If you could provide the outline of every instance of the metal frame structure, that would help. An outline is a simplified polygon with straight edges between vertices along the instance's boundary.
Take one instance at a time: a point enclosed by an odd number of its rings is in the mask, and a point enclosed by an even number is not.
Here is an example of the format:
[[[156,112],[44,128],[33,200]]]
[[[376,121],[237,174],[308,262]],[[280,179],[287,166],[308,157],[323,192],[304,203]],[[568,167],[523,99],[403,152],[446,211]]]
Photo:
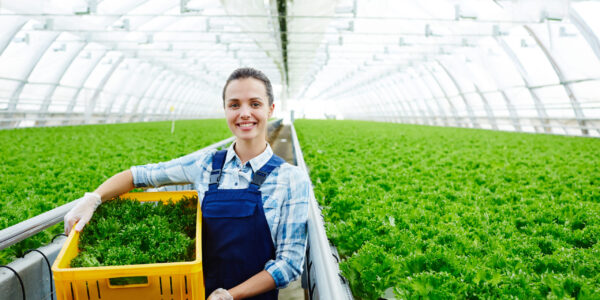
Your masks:
[[[474,111],[473,94],[461,90],[457,76],[443,61],[455,59],[454,54],[468,48],[475,48],[480,39],[493,38],[521,76],[538,112],[538,119],[522,118],[517,112],[519,108],[503,88],[497,90],[505,100],[513,130],[520,131],[529,126],[522,123],[531,120],[538,132],[555,133],[557,128],[567,130],[566,120],[548,117],[545,100],[540,98],[528,78],[528,70],[520,63],[522,59],[503,41],[504,37],[517,36],[510,28],[522,27],[545,55],[565,91],[575,116],[573,120],[581,135],[588,136],[593,132],[600,133],[597,115],[586,112],[590,104],[583,105],[574,88],[580,81],[570,80],[564,73],[564,68],[536,33],[531,29],[532,25],[560,20],[574,24],[578,35],[588,44],[596,59],[600,60],[600,43],[597,32],[577,9],[578,3],[568,3],[568,10],[549,20],[531,20],[515,18],[480,19],[476,16],[468,19],[469,27],[458,12],[454,18],[429,17],[435,9],[435,4],[425,4],[420,8],[425,14],[401,15],[375,15],[363,12],[364,8],[356,3],[350,8],[330,10],[315,7],[312,12],[304,6],[302,13],[291,11],[285,16],[278,16],[275,1],[260,3],[254,14],[244,14],[244,7],[224,7],[217,11],[204,14],[202,9],[181,9],[179,13],[171,13],[178,5],[160,4],[148,9],[149,1],[126,1],[117,9],[108,9],[110,1],[95,4],[98,8],[81,12],[88,18],[100,20],[96,25],[87,27],[77,22],[78,14],[66,12],[63,8],[44,12],[44,8],[34,8],[9,0],[1,15],[15,20],[5,33],[8,37],[0,47],[0,56],[16,37],[40,30],[54,33],[55,41],[61,33],[68,33],[72,38],[58,38],[69,48],[76,42],[78,49],[72,52],[50,83],[29,82],[28,78],[45,52],[50,51],[51,42],[30,59],[31,64],[26,77],[20,78],[3,111],[0,98],[0,123],[5,127],[21,126],[18,118],[35,118],[37,126],[58,124],[53,120],[61,119],[63,124],[77,124],[82,116],[86,123],[165,119],[171,116],[164,108],[165,103],[177,103],[177,108],[189,105],[202,105],[203,101],[187,101],[188,95],[199,95],[189,89],[209,90],[212,95],[205,100],[217,98],[224,73],[206,65],[223,60],[255,63],[260,69],[281,73],[274,77],[280,84],[290,77],[287,71],[306,74],[305,87],[281,85],[283,100],[294,97],[285,91],[301,91],[301,95],[309,98],[335,101],[362,83],[373,84],[372,75],[382,80],[376,86],[362,90],[362,97],[382,100],[360,107],[369,109],[368,118],[396,122],[405,121],[398,116],[412,114],[407,121],[431,125],[481,127],[484,122],[487,128],[498,129],[500,120],[495,114],[486,95],[490,92],[476,85],[474,93],[480,98],[483,110]],[[122,57],[110,62],[114,66],[97,87],[86,86],[87,79],[98,70],[99,60],[91,63],[82,71],[80,85],[64,112],[49,112],[61,80],[71,70],[70,66],[90,47],[103,51],[103,56],[116,51]],[[310,30],[286,31],[288,37],[319,36],[323,41],[290,40],[290,69],[282,73],[280,51],[284,48],[279,38],[283,33],[273,20],[287,20],[308,25],[317,20],[330,22]],[[40,101],[40,112],[17,110],[23,89],[26,84],[48,84],[52,85]],[[118,68],[113,64],[128,61],[131,57],[142,61],[131,65],[131,74],[116,94],[106,93],[104,87]],[[253,29],[236,29],[236,19],[266,20],[268,27]],[[362,25],[365,21],[386,24],[403,23],[402,30],[380,30]],[[176,115],[185,116],[184,112],[197,111],[198,115],[215,115],[217,111],[206,112],[199,106],[195,109],[176,109]],[[95,113],[100,95],[111,97],[103,113]],[[345,70],[323,86],[323,73],[336,69]],[[133,111],[124,112],[128,106],[122,103],[116,108],[116,97],[135,102]],[[458,116],[454,102],[458,98],[464,103],[467,116]],[[458,94],[449,93],[447,83],[440,83],[439,76],[448,77]],[[385,38],[368,43],[368,47],[353,49],[363,42],[356,39]],[[389,78],[402,78],[401,88],[377,71],[383,69]],[[72,111],[85,100],[89,102],[83,114]],[[178,27],[181,21],[189,21],[204,25],[196,27]],[[212,44],[210,49],[223,49],[205,56],[203,49]],[[339,111],[326,113],[350,116],[343,106]],[[153,72],[155,68],[162,68],[172,77]],[[131,87],[140,83],[145,91],[135,92]],[[91,93],[92,97],[80,97],[82,90]],[[427,67],[432,63],[440,66],[439,71]],[[433,83],[443,94],[434,95]],[[294,84],[302,83],[301,77],[294,76]],[[190,35],[207,37],[189,41]],[[161,17],[162,27],[153,26]],[[310,51],[303,50],[302,45],[310,45]],[[445,32],[434,24],[449,28]],[[426,31],[413,30],[424,25]],[[412,78],[401,75],[413,72]],[[147,68],[151,66],[148,73],[138,68]],[[190,68],[200,62],[196,71]],[[311,68],[305,65],[312,62],[316,65]],[[588,79],[597,83],[599,77]],[[494,27],[486,32],[481,28]],[[42,23],[32,27],[32,22]],[[269,53],[279,53],[270,58]],[[216,73],[221,79],[212,78]],[[359,114],[351,118],[361,118]]]

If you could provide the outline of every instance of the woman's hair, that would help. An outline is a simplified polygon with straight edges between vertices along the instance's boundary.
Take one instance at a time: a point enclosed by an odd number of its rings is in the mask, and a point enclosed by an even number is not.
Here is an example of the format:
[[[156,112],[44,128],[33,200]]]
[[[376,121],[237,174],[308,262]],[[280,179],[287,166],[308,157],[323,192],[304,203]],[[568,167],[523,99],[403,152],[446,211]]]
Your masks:
[[[247,68],[239,68],[233,71],[227,80],[222,93],[223,103],[225,103],[225,92],[227,87],[231,81],[236,80],[248,78],[253,78],[262,81],[265,86],[266,92],[268,98],[269,106],[273,104],[274,98],[273,100],[273,95],[272,86],[270,81],[266,75],[262,72],[253,68],[245,67]]]

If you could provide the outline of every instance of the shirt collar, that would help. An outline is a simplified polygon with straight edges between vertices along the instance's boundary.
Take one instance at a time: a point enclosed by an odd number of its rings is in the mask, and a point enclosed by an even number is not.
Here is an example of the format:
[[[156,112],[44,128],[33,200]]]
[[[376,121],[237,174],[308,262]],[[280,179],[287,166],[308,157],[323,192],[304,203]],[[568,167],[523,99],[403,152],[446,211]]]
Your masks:
[[[261,167],[265,165],[269,160],[272,157],[273,153],[272,149],[268,143],[266,143],[266,149],[262,153],[255,157],[249,160],[249,162],[253,171],[254,172],[258,171]],[[225,160],[225,164],[234,158],[237,158],[241,164],[241,159],[237,155],[234,149],[235,140],[228,148]]]

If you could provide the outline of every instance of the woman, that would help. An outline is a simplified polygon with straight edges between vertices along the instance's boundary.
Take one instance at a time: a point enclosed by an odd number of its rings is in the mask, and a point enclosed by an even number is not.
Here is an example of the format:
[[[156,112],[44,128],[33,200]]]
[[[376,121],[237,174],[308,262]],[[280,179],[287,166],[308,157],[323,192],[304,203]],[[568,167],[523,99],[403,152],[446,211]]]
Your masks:
[[[220,151],[212,150],[196,152],[168,162],[133,167],[115,175],[102,184],[92,193],[86,193],[65,217],[65,230],[67,234],[77,221],[75,230],[80,231],[90,219],[94,211],[102,202],[129,191],[136,187],[159,186],[173,184],[192,183],[199,193],[199,200],[203,214],[203,260],[205,289],[208,299],[277,299],[277,288],[282,288],[301,275],[306,243],[309,185],[309,179],[299,168],[286,163],[274,154],[266,141],[268,121],[274,110],[272,86],[269,80],[261,71],[249,68],[242,68],[234,71],[228,79],[223,89],[223,102],[227,124],[237,140],[226,150]]]

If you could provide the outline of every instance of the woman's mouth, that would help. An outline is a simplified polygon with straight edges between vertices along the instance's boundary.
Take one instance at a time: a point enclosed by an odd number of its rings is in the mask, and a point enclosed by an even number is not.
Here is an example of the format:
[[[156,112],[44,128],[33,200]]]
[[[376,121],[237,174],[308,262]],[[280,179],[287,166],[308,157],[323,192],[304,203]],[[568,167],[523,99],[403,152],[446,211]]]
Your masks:
[[[255,122],[243,122],[241,123],[236,123],[236,126],[242,130],[250,130],[254,128],[255,127],[257,123]]]

